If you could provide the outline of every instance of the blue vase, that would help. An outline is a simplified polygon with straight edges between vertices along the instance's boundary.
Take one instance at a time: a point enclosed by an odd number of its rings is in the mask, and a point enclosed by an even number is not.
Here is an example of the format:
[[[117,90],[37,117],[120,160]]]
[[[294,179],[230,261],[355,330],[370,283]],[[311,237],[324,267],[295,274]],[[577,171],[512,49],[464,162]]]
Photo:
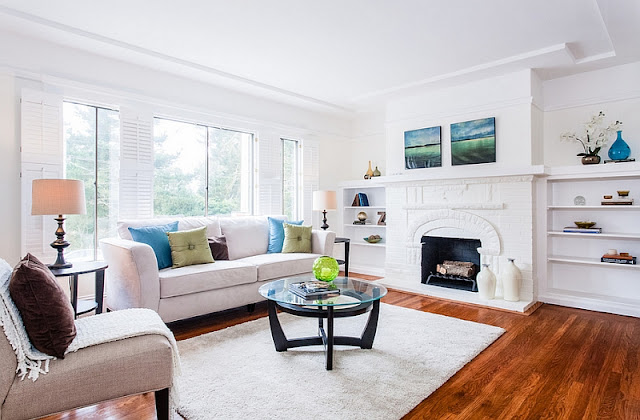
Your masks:
[[[630,154],[630,148],[627,143],[623,140],[621,135],[622,131],[617,131],[617,138],[608,151],[608,155],[610,159],[615,160],[623,160],[628,158]]]

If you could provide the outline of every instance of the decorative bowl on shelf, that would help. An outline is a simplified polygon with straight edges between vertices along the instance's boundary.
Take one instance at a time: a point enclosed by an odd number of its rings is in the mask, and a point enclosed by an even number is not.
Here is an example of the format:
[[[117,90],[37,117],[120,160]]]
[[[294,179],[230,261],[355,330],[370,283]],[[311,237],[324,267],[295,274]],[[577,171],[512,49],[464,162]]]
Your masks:
[[[378,235],[371,235],[368,237],[363,238],[366,242],[374,244],[379,242],[383,239]]]
[[[579,228],[587,229],[592,227],[596,225],[596,222],[588,221],[574,221],[575,225]]]
[[[628,196],[630,191],[628,190],[618,190],[617,192],[620,197],[626,197]]]

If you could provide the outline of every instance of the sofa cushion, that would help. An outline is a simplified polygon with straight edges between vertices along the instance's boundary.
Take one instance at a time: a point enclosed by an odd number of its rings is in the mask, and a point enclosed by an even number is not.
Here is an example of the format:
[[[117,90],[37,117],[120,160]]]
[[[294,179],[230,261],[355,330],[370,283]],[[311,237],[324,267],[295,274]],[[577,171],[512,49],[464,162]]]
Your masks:
[[[126,219],[117,222],[117,230],[120,238],[124,239],[133,240],[128,229],[130,227],[136,228],[146,226],[166,224],[178,220],[178,231],[189,230],[203,226],[207,226],[207,237],[216,236],[221,235],[220,225],[217,216],[212,216],[206,217],[202,216],[182,217],[175,216],[170,218],[134,219]]]
[[[285,235],[282,252],[285,253],[310,253],[312,249],[311,239],[312,235],[312,226],[298,226],[286,223],[283,224]]]
[[[49,269],[35,257],[28,253],[14,269],[9,285],[10,295],[19,311],[29,338],[34,347],[44,353],[64,359],[64,352],[76,335],[73,309],[69,300]]]
[[[222,233],[226,237],[230,260],[234,260],[255,255],[267,253],[269,231],[267,217],[261,217],[253,216],[246,217],[220,218],[220,224]]]
[[[208,241],[209,247],[213,256],[214,260],[229,260],[229,256],[228,249],[226,241],[226,237],[223,235],[218,236],[210,237],[209,236]]]
[[[164,225],[136,227],[138,228],[130,227],[128,229],[134,241],[148,244],[153,250],[156,256],[158,266],[158,270],[172,266],[171,250],[168,238],[166,233],[176,231],[178,226],[178,220]]]
[[[258,281],[262,281],[308,273],[312,271],[313,263],[321,254],[299,253],[277,253],[275,254],[265,254],[242,258],[241,262],[257,266]]]
[[[216,289],[224,288],[246,283],[252,283],[257,281],[257,267],[253,265],[238,261],[218,261],[213,264],[205,264],[188,266],[175,269],[164,269],[159,272],[160,288],[160,297],[165,298],[184,295]]]
[[[190,265],[212,263],[214,262],[209,246],[206,234],[206,226],[194,229],[176,232],[167,232],[168,238],[171,249],[172,267],[177,268]]]
[[[303,220],[297,221],[287,221],[283,219],[268,217],[269,229],[269,241],[268,246],[267,253],[278,253],[282,252],[283,245],[285,236],[284,233],[283,223],[286,221],[287,223],[295,225],[302,225]]]

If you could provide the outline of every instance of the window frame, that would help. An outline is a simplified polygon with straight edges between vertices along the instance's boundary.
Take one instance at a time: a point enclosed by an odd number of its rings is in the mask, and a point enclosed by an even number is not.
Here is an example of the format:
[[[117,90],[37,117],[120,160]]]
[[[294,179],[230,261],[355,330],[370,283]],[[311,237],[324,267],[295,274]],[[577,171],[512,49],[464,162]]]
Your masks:
[[[93,170],[93,177],[94,193],[92,198],[94,206],[94,209],[92,217],[93,221],[93,262],[98,260],[100,248],[99,247],[98,210],[98,192],[100,183],[99,170],[98,142],[99,134],[98,130],[99,122],[98,120],[99,110],[117,112],[120,121],[120,110],[116,107],[112,107],[104,105],[99,105],[86,100],[86,102],[73,99],[68,99],[62,98],[62,124],[63,132],[62,141],[63,149],[62,168],[63,178],[66,178],[67,163],[66,156],[67,144],[64,132],[64,104],[66,103],[93,108],[95,114],[94,133],[94,154],[93,159],[94,163]],[[85,195],[85,200],[88,198]],[[117,140],[120,142],[120,138]]]
[[[153,128],[155,128],[155,120],[158,119],[197,126],[205,129],[205,151],[206,155],[205,164],[204,197],[205,201],[204,210],[204,217],[210,216],[209,211],[209,158],[208,156],[210,144],[210,136],[209,129],[216,129],[245,134],[251,136],[249,143],[249,154],[248,165],[249,163],[248,196],[249,200],[248,207],[248,211],[250,215],[254,215],[256,211],[256,189],[255,174],[257,166],[257,161],[255,144],[258,137],[255,131],[226,126],[219,124],[212,124],[200,121],[191,120],[187,118],[174,117],[160,114],[154,114],[152,118],[153,122]],[[155,140],[155,132],[151,134]],[[155,149],[154,151],[154,166],[155,164]],[[154,167],[154,179],[155,177],[155,165]],[[154,202],[156,197],[153,197]]]
[[[281,206],[282,212],[284,215],[285,205],[285,198],[284,167],[285,163],[284,152],[284,146],[285,142],[293,142],[295,151],[293,160],[295,165],[294,172],[294,202],[294,211],[292,216],[292,220],[298,220],[302,218],[302,190],[303,182],[302,175],[303,171],[302,166],[302,141],[298,139],[287,137],[280,137],[281,149],[281,167],[282,171],[281,184]]]

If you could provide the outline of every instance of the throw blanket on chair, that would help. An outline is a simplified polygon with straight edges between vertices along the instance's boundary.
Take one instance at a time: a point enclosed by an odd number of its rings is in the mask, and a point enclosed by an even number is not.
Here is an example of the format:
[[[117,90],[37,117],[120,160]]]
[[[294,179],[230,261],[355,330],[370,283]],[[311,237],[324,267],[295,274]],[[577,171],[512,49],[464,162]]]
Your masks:
[[[167,338],[172,348],[173,365],[174,369],[173,383],[170,393],[170,401],[173,407],[177,407],[178,399],[177,378],[180,374],[180,363],[178,350],[174,335],[164,323],[156,312],[149,309],[138,308],[123,310],[82,318],[75,321],[77,333],[75,338],[69,346],[65,353],[71,353],[87,347],[143,335],[154,334],[162,335]],[[40,374],[46,374],[49,369],[49,361],[55,357],[42,353],[33,347],[26,332],[19,312],[10,296],[8,288],[12,269],[6,261],[0,259],[0,321],[8,340],[15,352],[18,364],[17,373],[23,380],[25,376],[34,381],[37,380]]]

